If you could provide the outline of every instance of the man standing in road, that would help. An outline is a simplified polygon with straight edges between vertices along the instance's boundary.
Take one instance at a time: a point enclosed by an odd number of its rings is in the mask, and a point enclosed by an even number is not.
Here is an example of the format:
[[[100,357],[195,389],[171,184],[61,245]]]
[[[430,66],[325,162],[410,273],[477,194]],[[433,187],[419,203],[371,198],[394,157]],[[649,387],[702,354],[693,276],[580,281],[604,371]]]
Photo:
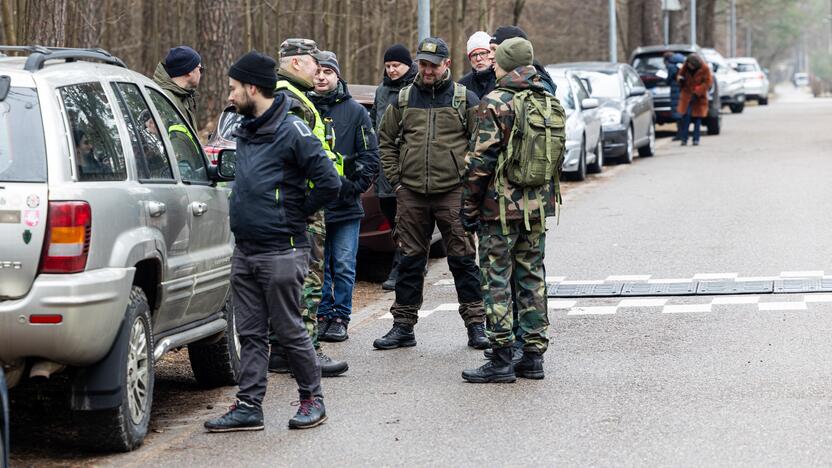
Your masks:
[[[423,40],[417,49],[418,75],[413,84],[405,87],[392,99],[384,115],[379,135],[381,159],[385,175],[397,193],[397,223],[395,233],[396,241],[402,253],[395,290],[395,301],[391,308],[394,321],[392,329],[372,344],[378,349],[390,349],[416,345],[414,328],[423,299],[424,274],[431,236],[435,226],[439,226],[448,254],[447,261],[455,281],[460,313],[467,328],[469,346],[479,349],[489,346],[484,334],[484,315],[479,274],[475,261],[474,237],[462,230],[459,217],[465,154],[475,127],[475,109],[479,101],[475,94],[451,79],[448,47],[441,38],[431,37]]]
[[[224,416],[205,422],[205,428],[212,432],[264,429],[262,405],[267,383],[269,323],[286,350],[288,362],[299,386],[299,410],[289,422],[289,428],[307,428],[316,426],[327,419],[320,382],[321,372],[310,338],[304,327],[300,313],[301,284],[308,270],[309,244],[305,220],[339,192],[340,184],[338,175],[319,142],[305,122],[289,112],[296,103],[282,95],[273,95],[276,80],[274,59],[254,51],[241,57],[229,70],[230,102],[244,118],[234,133],[237,140],[235,186],[230,198],[230,224],[236,243],[232,261],[232,289],[237,330],[241,345],[241,374],[237,401]],[[309,190],[307,180],[314,182],[314,188]]]
[[[300,105],[298,114],[309,126],[335,167],[339,175],[343,175],[343,162],[341,157],[331,149],[331,143],[334,139],[334,133],[327,134],[327,129],[315,106],[308,98],[306,94],[314,89],[314,77],[317,72],[320,53],[315,42],[309,39],[293,38],[284,41],[281,45],[276,92],[298,101]],[[325,233],[324,210],[322,209],[309,216],[307,228],[310,238],[310,261],[308,273],[304,280],[302,292],[302,316],[304,324],[316,350],[323,376],[330,377],[342,374],[348,370],[348,364],[343,361],[337,361],[324,354],[319,343],[317,312],[322,297]],[[278,373],[286,373],[290,372],[285,349],[272,333],[269,370]]]
[[[558,198],[557,179],[563,152],[563,112],[556,98],[545,92],[539,76],[533,65],[533,50],[530,42],[519,37],[505,40],[496,51],[497,89],[484,98],[478,112],[478,133],[475,137],[475,148],[468,158],[463,195],[462,222],[465,229],[480,234],[479,252],[489,336],[493,351],[490,361],[479,368],[463,370],[462,378],[470,382],[514,382],[517,376],[534,379],[543,379],[543,355],[548,345],[548,319],[544,262],[545,244],[545,217],[554,215]],[[513,365],[514,323],[512,308],[511,284],[516,294],[519,327],[524,333],[524,352],[521,360]],[[536,124],[547,128],[543,131],[525,124],[534,116]]]
[[[491,36],[487,33],[483,31],[477,31],[467,40],[467,55],[472,67],[471,71],[460,79],[459,83],[463,85],[468,89],[472,91],[481,99],[494,89],[496,79],[495,79],[491,56],[490,45]]]
[[[161,87],[164,92],[175,104],[194,130],[198,131],[196,90],[199,85],[203,69],[200,55],[194,50],[187,46],[179,46],[170,49],[164,61],[160,62],[157,66],[152,79]]]
[[[360,224],[364,213],[359,196],[371,186],[379,168],[378,151],[375,133],[368,114],[362,105],[353,100],[341,75],[336,55],[332,52],[324,51],[319,55],[314,91],[309,93],[310,99],[323,118],[325,126],[334,127],[335,142],[334,150],[344,157],[344,174],[341,178],[341,190],[337,199],[327,205],[325,211],[325,235],[323,294],[317,313],[319,328],[320,341],[339,342],[348,339],[347,327],[351,316]]]

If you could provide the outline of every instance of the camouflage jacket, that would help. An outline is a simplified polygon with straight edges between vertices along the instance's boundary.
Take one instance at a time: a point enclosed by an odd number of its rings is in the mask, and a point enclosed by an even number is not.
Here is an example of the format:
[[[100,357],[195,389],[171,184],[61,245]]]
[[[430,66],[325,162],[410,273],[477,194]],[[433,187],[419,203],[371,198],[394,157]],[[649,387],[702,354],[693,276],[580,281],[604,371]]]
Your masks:
[[[533,66],[519,67],[497,81],[497,88],[484,97],[479,106],[477,113],[477,132],[474,137],[474,149],[466,156],[466,172],[463,184],[463,205],[464,215],[469,218],[477,217],[482,221],[500,221],[499,197],[506,197],[506,220],[523,220],[526,209],[530,219],[540,219],[539,203],[544,203],[545,216],[554,216],[556,207],[556,192],[554,179],[542,187],[527,190],[527,207],[524,201],[523,189],[513,186],[506,177],[504,189],[501,194],[496,193],[495,180],[495,172],[500,154],[506,151],[514,120],[513,99],[514,92],[531,88],[543,91],[539,76]]]

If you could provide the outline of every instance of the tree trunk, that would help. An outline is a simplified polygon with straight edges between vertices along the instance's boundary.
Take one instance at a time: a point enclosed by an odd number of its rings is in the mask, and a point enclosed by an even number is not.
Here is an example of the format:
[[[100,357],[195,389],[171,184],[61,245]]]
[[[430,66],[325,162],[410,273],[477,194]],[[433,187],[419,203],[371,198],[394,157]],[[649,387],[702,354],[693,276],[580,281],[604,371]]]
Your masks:
[[[11,45],[17,45],[17,30],[14,18],[12,4],[13,0],[0,0],[2,3],[2,11],[4,35],[3,41]]]
[[[226,104],[227,88],[226,72],[239,53],[239,46],[235,44],[239,29],[235,23],[238,13],[234,7],[234,0],[198,0],[196,24],[198,29],[198,45],[200,54],[204,57],[211,57],[210,61],[206,65],[199,87],[200,103],[199,117],[201,126],[213,129],[216,124],[215,120]]]
[[[512,10],[513,20],[512,24],[516,25],[518,24],[524,8],[526,1],[524,0],[514,0]]]
[[[67,0],[31,0],[32,7],[27,18],[28,27],[26,28],[27,34],[23,42],[27,44],[36,44],[45,46],[60,47],[66,46]]]

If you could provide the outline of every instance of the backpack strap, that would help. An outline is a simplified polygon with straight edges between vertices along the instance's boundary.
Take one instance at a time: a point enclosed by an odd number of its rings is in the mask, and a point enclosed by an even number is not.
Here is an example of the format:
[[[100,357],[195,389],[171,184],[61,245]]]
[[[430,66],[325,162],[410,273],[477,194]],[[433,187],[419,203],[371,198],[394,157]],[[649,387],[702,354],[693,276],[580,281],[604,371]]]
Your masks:
[[[409,84],[400,89],[398,93],[398,107],[400,114],[399,127],[398,144],[400,145],[404,140],[404,115],[409,105],[409,101],[412,84]]]
[[[454,82],[454,93],[452,102],[452,106],[457,112],[463,127],[467,129],[467,89],[464,85]]]

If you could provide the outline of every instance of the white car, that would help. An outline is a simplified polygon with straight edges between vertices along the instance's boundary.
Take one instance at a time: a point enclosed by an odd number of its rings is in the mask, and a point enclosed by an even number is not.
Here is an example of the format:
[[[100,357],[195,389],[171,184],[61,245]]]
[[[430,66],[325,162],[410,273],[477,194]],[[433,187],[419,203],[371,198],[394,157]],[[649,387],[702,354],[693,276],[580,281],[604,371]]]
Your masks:
[[[728,59],[728,63],[734,70],[738,72],[743,79],[743,84],[747,100],[756,100],[759,105],[767,105],[770,86],[769,80],[764,70],[754,57],[736,57]]]
[[[744,81],[743,77],[729,65],[723,56],[716,50],[712,48],[702,48],[702,55],[709,64],[718,82],[722,107],[728,106],[733,114],[740,113],[743,111],[746,99]]]
[[[796,87],[810,86],[810,79],[808,73],[800,72],[796,72],[793,76],[793,82]]]

